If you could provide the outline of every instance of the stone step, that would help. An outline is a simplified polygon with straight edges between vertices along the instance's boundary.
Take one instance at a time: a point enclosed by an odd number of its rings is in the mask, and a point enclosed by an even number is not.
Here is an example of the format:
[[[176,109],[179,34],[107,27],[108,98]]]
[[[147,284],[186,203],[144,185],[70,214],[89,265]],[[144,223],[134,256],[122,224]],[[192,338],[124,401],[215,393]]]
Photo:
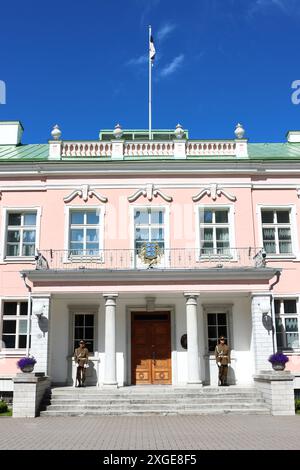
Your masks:
[[[265,408],[260,408],[254,407],[252,408],[244,408],[222,409],[205,409],[201,410],[195,409],[186,410],[166,411],[164,409],[148,410],[137,410],[133,411],[129,410],[104,410],[98,411],[86,410],[79,412],[78,410],[60,411],[42,411],[40,415],[46,417],[55,417],[62,416],[66,417],[91,416],[140,416],[163,415],[163,416],[170,415],[202,415],[239,414],[248,415],[252,414],[257,415],[270,415],[270,411]]]
[[[72,404],[68,405],[55,404],[51,404],[48,408],[48,410],[72,410],[77,409],[78,411],[83,410],[139,410],[156,409],[173,410],[175,411],[183,409],[209,409],[213,408],[218,409],[247,408],[251,408],[255,406],[257,408],[265,408],[265,403],[252,403],[254,402],[238,403],[238,404],[234,403],[204,404],[193,404],[189,403],[179,404],[165,404],[159,403],[137,404],[129,404],[125,406],[121,404],[112,404],[108,405],[102,404],[88,404],[84,403],[76,405]]]
[[[98,392],[91,393],[87,393],[84,391],[78,390],[68,393],[62,393],[52,392],[52,398],[74,398],[72,397],[81,398],[92,398],[96,399],[100,398],[105,399],[150,399],[154,397],[164,399],[190,398],[192,399],[196,397],[203,397],[209,398],[220,397],[220,398],[229,396],[236,397],[250,397],[254,399],[260,396],[258,392],[254,393],[249,393],[233,392],[209,394],[203,393],[192,393],[194,394],[187,393],[173,394],[148,393],[140,394],[142,393],[134,394],[135,393],[128,394],[124,393],[118,394],[110,394]]]
[[[51,398],[51,404],[59,405],[68,405],[72,404],[77,405],[85,404],[92,405],[97,405],[106,404],[104,405],[117,404],[121,405],[158,403],[163,404],[182,404],[187,403],[196,404],[215,403],[215,404],[227,402],[239,403],[243,403],[247,401],[258,403],[264,403],[264,400],[260,397],[254,400],[244,397],[238,398],[229,396],[225,398],[216,397],[211,398],[203,397],[198,397],[190,399],[185,397],[186,398],[172,399],[160,399],[155,397],[150,399],[131,398],[125,399],[106,399],[100,398],[96,399],[92,398],[67,398],[63,399],[59,398]]]

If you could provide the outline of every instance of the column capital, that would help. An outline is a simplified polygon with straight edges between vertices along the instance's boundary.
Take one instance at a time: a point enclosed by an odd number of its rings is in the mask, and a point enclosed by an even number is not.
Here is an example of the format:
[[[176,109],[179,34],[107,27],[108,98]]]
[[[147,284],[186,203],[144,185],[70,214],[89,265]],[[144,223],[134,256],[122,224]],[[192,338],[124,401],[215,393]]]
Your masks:
[[[186,303],[187,302],[191,300],[195,300],[193,301],[197,302],[197,300],[200,294],[199,292],[184,292],[183,294],[186,299]]]
[[[46,299],[51,299],[51,294],[49,293],[44,294],[38,293],[32,293],[31,296],[32,301],[34,299],[43,299],[48,298]]]
[[[251,298],[256,297],[272,297],[272,293],[268,291],[264,291],[266,292],[251,292]]]

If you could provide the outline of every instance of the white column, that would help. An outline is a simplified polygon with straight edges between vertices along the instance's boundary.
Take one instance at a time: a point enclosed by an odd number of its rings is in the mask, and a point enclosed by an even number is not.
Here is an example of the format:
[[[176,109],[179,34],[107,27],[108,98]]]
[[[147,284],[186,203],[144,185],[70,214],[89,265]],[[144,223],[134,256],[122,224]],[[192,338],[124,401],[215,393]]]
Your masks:
[[[183,293],[186,298],[186,308],[187,330],[187,348],[188,370],[188,384],[201,384],[200,364],[199,357],[199,351],[198,328],[197,307],[197,303],[198,293]]]
[[[33,294],[31,298],[32,298],[31,332],[31,341],[30,354],[36,358],[37,362],[34,368],[34,372],[44,372],[47,376],[49,373],[49,341],[50,319],[50,295],[37,295]]]
[[[271,364],[268,362],[268,358],[273,352],[272,318],[271,311],[271,295],[267,293],[253,293],[252,296],[251,312],[252,316],[252,349],[254,353],[255,370],[257,374],[262,370],[268,370],[272,368]]]
[[[110,386],[117,386],[116,367],[116,299],[118,296],[118,294],[102,294],[105,299],[105,369],[104,380],[103,385]]]

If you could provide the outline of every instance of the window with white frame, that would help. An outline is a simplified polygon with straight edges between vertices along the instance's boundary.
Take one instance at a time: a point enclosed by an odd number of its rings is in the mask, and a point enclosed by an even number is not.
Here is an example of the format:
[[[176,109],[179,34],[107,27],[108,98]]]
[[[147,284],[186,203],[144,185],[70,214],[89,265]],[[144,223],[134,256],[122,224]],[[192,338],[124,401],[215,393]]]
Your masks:
[[[6,257],[33,256],[35,255],[36,241],[36,231],[37,211],[27,211],[17,212],[9,211],[7,215],[6,249]]]
[[[79,347],[80,340],[85,340],[86,346],[90,353],[94,353],[94,339],[95,319],[95,315],[91,313],[75,313],[74,316],[73,339],[73,350]]]
[[[69,224],[69,247],[70,255],[77,256],[88,255],[99,256],[100,246],[100,209],[79,210],[75,209],[70,211]]]
[[[207,316],[208,340],[208,351],[212,353],[215,349],[219,337],[224,336],[228,340],[228,322],[227,315],[224,311],[224,313],[208,313]]]
[[[298,317],[299,319],[298,310],[298,299],[278,299],[278,298],[274,300],[275,314],[276,333],[277,345],[277,350],[291,350],[299,348],[299,334]]]
[[[267,254],[292,254],[291,222],[291,213],[290,209],[261,209],[263,246]]]
[[[230,231],[229,212],[229,208],[200,208],[200,254],[204,256],[219,255],[230,255]]]
[[[164,210],[161,208],[140,208],[135,210],[134,216],[135,230],[135,249],[136,253],[140,252],[145,242],[156,242],[162,251],[164,251],[165,245],[165,238],[164,215]]]
[[[10,349],[25,349],[27,346],[28,337],[27,339],[27,326],[28,302],[24,301],[4,301],[2,308],[2,340],[3,348]]]

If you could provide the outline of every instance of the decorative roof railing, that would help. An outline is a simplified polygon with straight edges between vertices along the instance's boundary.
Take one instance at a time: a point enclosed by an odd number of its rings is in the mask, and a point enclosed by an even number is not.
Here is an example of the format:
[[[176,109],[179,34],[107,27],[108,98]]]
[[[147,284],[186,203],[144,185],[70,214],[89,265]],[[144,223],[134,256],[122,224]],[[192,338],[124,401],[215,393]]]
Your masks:
[[[185,157],[194,156],[237,156],[237,148],[235,140],[229,141],[188,141],[151,141],[146,141],[63,141],[61,144],[61,157],[66,158],[87,157],[85,158],[101,157],[114,158],[116,146],[118,144],[117,155],[117,159],[129,157],[146,157],[159,156],[168,158],[175,157],[178,152],[177,144],[181,145],[180,155]]]

